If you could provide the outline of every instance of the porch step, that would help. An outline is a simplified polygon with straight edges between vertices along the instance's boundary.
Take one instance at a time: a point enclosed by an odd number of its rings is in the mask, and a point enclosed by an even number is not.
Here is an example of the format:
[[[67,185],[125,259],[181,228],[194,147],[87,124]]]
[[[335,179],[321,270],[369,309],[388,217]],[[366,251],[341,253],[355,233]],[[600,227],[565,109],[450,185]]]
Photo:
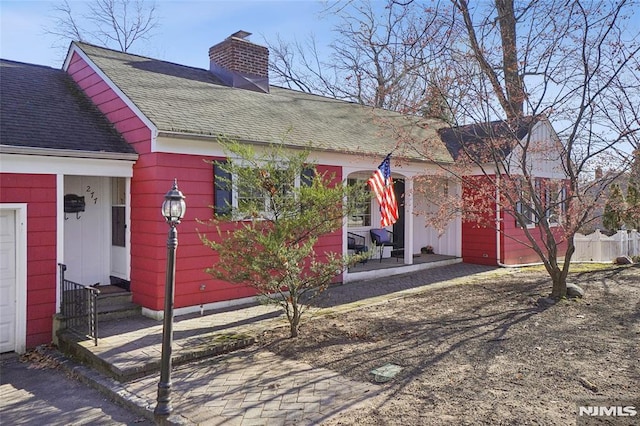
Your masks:
[[[98,287],[100,291],[97,300],[98,321],[104,320],[124,318],[140,315],[141,313],[141,307],[133,303],[131,293],[119,287],[109,285]]]
[[[391,257],[394,257],[399,258],[404,257],[404,248],[398,248],[391,251]]]

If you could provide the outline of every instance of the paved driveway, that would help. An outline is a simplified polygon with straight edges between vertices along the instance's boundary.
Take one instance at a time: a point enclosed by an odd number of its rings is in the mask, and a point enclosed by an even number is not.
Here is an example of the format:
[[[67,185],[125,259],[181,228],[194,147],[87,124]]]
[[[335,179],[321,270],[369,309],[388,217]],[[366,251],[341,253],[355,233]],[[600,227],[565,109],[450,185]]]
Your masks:
[[[134,414],[110,400],[96,390],[79,382],[46,362],[21,362],[16,354],[2,354],[0,361],[0,424],[5,425],[151,425],[153,422]]]

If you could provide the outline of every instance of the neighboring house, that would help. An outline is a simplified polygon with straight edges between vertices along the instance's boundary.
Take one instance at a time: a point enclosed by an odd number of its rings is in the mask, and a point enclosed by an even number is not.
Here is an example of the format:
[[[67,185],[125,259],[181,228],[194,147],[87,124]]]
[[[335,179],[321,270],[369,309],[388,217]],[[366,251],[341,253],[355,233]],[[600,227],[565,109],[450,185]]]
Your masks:
[[[528,145],[526,160],[527,173],[535,180],[535,186],[541,199],[548,206],[543,220],[556,221],[559,216],[566,213],[566,204],[556,200],[566,200],[566,175],[559,156],[561,143],[551,124],[545,117],[527,117],[517,122],[499,121],[439,129],[440,135],[453,157],[459,160],[466,157],[472,159],[473,169],[464,179],[462,195],[464,202],[470,207],[482,197],[492,204],[483,214],[482,220],[462,220],[462,256],[464,262],[491,265],[520,265],[540,262],[540,258],[531,247],[522,227],[517,223],[501,192],[511,185],[494,184],[502,179],[516,180],[522,176],[522,146]],[[527,228],[539,243],[546,237],[540,230],[535,214],[525,205],[519,203],[514,207],[521,213],[525,212],[529,217]],[[555,241],[562,241],[562,229],[558,226],[552,226]],[[561,242],[559,249],[564,251],[567,242]],[[500,177],[495,176],[498,166],[501,170]]]
[[[393,152],[392,172],[400,205],[400,219],[392,228],[395,240],[404,250],[395,270],[378,270],[374,274],[414,271],[414,258],[423,246],[432,245],[437,253],[461,260],[461,220],[453,221],[443,234],[426,226],[414,207],[428,204],[413,192],[414,177],[438,172],[436,164],[426,162],[416,154],[396,148],[398,131],[430,144],[438,162],[454,161],[436,132],[443,122],[409,118],[390,112],[268,85],[268,49],[249,42],[241,31],[209,49],[210,69],[199,69],[74,42],[61,70],[2,61],[1,203],[4,229],[16,229],[3,243],[16,253],[16,276],[7,281],[18,296],[14,312],[6,315],[15,325],[17,343],[2,346],[2,350],[18,350],[51,341],[52,315],[57,310],[57,263],[67,264],[66,278],[87,285],[117,281],[128,283],[135,303],[142,305],[144,314],[159,319],[163,313],[168,228],[159,209],[175,178],[188,203],[185,217],[180,225],[176,269],[175,314],[179,314],[242,302],[255,295],[253,289],[216,280],[203,271],[215,263],[215,254],[201,243],[198,233],[216,234],[198,221],[212,218],[214,205],[221,206],[225,199],[235,204],[244,194],[224,190],[216,180],[217,169],[208,160],[225,161],[225,155],[217,138],[225,137],[260,146],[278,142],[294,148],[311,147],[311,157],[320,172],[332,172],[339,181],[364,184],[388,152]],[[320,239],[317,250],[347,252],[348,233],[360,234],[370,246],[369,229],[379,228],[379,212],[374,201],[361,207],[360,214],[347,219],[342,231]],[[85,210],[65,214],[65,195],[70,203],[84,196]],[[370,276],[365,272],[346,271],[340,279],[347,281]],[[450,193],[460,193],[452,183]]]
[[[72,279],[91,284],[114,276],[127,279],[129,267],[127,242],[123,240],[125,223],[116,220],[125,216],[129,202],[127,198],[129,181],[133,174],[133,164],[139,157],[64,71],[45,67],[4,60],[0,60],[0,225],[1,234],[0,281],[0,352],[14,351],[19,352],[39,344],[52,342],[52,316],[58,310],[57,262],[65,262],[70,266],[69,274]],[[65,213],[65,196],[74,196],[77,205],[84,198],[85,206],[81,212]]]
[[[617,185],[620,189],[622,196],[626,197],[629,184],[633,177],[630,172],[622,173],[616,170],[609,170],[605,171],[599,166],[595,171],[593,180],[583,184],[585,188],[585,196],[592,200],[593,210],[591,214],[593,219],[584,224],[580,229],[580,233],[587,235],[599,230],[608,235],[613,235],[617,230],[605,229],[603,222],[603,216],[606,204],[611,194],[613,184]]]

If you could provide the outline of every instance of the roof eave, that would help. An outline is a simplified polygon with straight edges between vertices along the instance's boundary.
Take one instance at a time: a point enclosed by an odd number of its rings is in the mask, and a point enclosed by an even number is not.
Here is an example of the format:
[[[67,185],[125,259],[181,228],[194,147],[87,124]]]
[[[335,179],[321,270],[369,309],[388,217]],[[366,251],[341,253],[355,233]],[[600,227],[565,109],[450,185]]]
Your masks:
[[[176,131],[158,131],[158,137],[167,137],[183,139],[212,140],[216,140],[219,138],[226,138],[234,140],[241,143],[246,143],[261,146],[267,146],[272,144],[269,142],[233,137],[225,135],[218,135],[182,132]],[[361,155],[365,154],[372,155],[378,155],[378,153],[358,151],[356,150],[344,150],[321,147],[312,145],[308,146],[287,144],[287,147],[293,149],[302,149],[311,148],[315,151],[320,152],[346,154]],[[398,154],[398,157],[408,161],[413,161],[423,163],[427,163],[448,164],[453,162],[453,160],[443,160],[435,161],[414,157],[406,157]]]
[[[113,160],[132,161],[136,161],[139,156],[137,153],[124,153],[97,151],[70,150],[33,147],[4,145],[0,145],[0,153],[3,154],[26,155],[31,155],[57,157],[83,158]]]

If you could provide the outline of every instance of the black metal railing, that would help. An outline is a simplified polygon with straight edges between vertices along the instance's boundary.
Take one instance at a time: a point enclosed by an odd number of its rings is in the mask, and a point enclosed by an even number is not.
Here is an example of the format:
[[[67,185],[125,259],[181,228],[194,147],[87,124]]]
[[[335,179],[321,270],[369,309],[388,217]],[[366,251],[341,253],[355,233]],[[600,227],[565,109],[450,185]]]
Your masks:
[[[96,346],[98,345],[97,298],[100,293],[98,289],[73,282],[65,278],[66,265],[59,263],[60,273],[61,290],[60,305],[60,313],[65,318],[67,328],[76,333],[93,339]]]

